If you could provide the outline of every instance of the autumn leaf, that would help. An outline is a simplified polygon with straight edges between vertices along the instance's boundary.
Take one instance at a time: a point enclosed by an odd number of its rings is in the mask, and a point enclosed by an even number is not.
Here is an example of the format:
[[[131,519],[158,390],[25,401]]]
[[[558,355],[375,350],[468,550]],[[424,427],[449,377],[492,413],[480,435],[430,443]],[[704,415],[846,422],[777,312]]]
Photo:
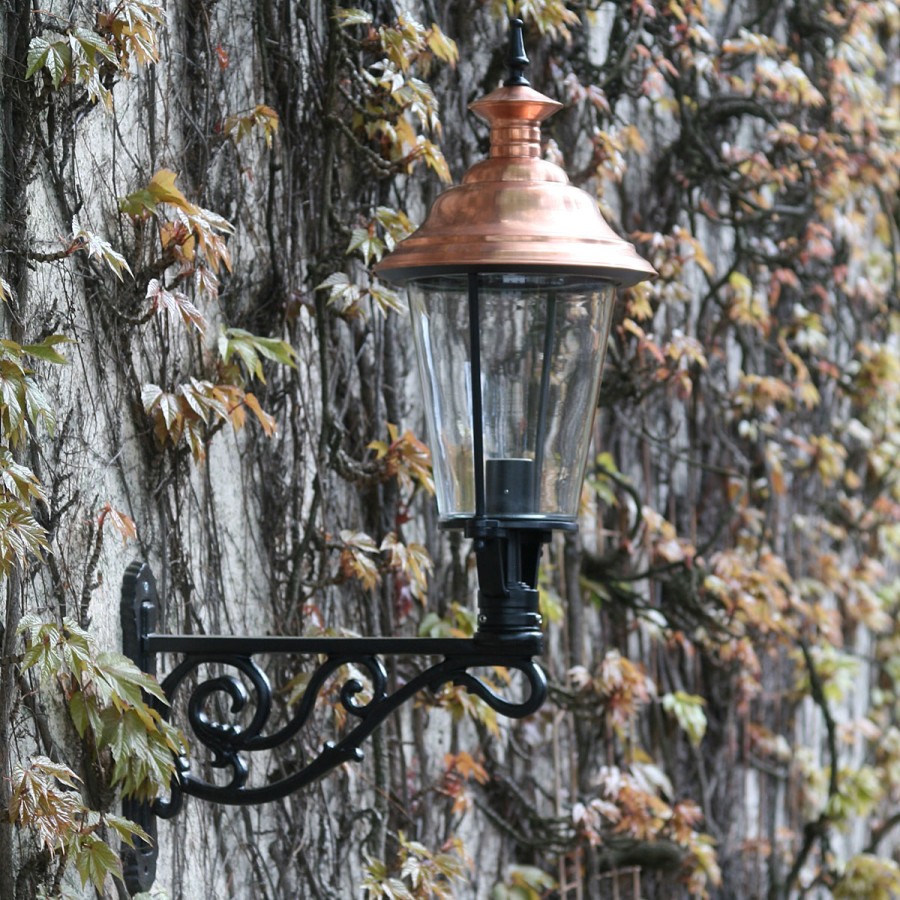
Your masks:
[[[137,529],[133,520],[126,514],[114,508],[107,502],[99,513],[98,524],[101,529],[107,521],[116,529],[121,536],[124,544],[131,540],[136,540],[137,536]]]
[[[389,556],[388,566],[398,571],[407,579],[412,596],[424,604],[426,599],[427,585],[427,579],[433,568],[433,563],[425,547],[415,542],[406,544],[399,540],[396,534],[391,532],[383,540],[379,549]]]
[[[151,279],[147,288],[146,299],[150,300],[152,313],[167,315],[173,323],[181,321],[185,326],[192,326],[202,334],[208,324],[202,314],[183,292],[177,290],[166,290],[158,279]]]
[[[248,112],[229,115],[224,120],[222,128],[224,134],[231,137],[237,143],[250,136],[254,131],[259,130],[262,134],[267,147],[271,148],[274,137],[278,130],[279,124],[279,117],[276,111],[269,106],[261,103]]]
[[[378,553],[378,547],[372,539],[366,533],[347,530],[341,530],[340,535],[342,546],[340,557],[340,566],[344,577],[358,579],[363,587],[368,590],[374,589],[379,583],[381,578],[377,557]]]
[[[484,766],[479,763],[466,751],[462,751],[456,754],[449,753],[444,755],[444,763],[447,769],[457,771],[466,781],[473,778],[480,784],[486,784],[489,779],[489,775]]]
[[[437,24],[432,24],[427,30],[425,36],[425,42],[428,47],[435,56],[454,67],[458,61],[459,57],[459,51],[456,42],[450,38],[441,30]]]
[[[392,423],[388,423],[387,428],[390,441],[371,441],[367,447],[375,452],[377,460],[382,464],[386,477],[399,477],[406,490],[412,490],[416,483],[430,493],[434,493],[434,484],[432,479],[430,451],[427,446],[417,438],[408,430],[401,435],[398,428]]]
[[[169,204],[187,213],[195,211],[197,207],[190,203],[175,183],[177,174],[167,169],[161,169],[154,174],[147,186],[120,199],[119,208],[121,212],[136,218],[156,213],[159,204]]]
[[[175,186],[177,174],[167,169],[160,169],[153,175],[147,189],[150,194],[154,199],[155,203],[167,203],[189,212],[195,208],[193,204],[189,203],[180,189]]]

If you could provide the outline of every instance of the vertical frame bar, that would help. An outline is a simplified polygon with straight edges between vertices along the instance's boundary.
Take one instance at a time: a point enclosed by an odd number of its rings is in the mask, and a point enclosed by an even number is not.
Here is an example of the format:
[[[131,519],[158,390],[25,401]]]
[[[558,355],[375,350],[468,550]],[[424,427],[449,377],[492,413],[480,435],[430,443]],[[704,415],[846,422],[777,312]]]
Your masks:
[[[482,379],[480,349],[480,306],[478,286],[478,273],[470,271],[468,278],[469,341],[472,390],[473,465],[474,469],[475,519],[485,518],[485,475],[483,433],[484,429],[482,399]]]
[[[533,498],[533,511],[540,514],[542,473],[545,454],[544,442],[547,423],[549,400],[550,377],[557,302],[555,293],[551,291],[547,303],[539,400],[538,418],[535,439],[535,456]]]

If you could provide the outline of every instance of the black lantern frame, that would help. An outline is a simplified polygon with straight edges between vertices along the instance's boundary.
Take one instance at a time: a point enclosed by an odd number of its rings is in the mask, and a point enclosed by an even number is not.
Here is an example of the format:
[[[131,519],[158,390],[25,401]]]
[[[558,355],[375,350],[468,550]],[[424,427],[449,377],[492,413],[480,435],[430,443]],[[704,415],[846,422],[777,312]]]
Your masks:
[[[122,849],[124,884],[132,894],[152,887],[157,866],[156,819],[177,816],[187,795],[215,804],[250,805],[277,800],[314,782],[338,766],[363,759],[361,745],[384,719],[421,691],[455,684],[477,696],[499,715],[515,719],[537,712],[547,696],[546,676],[534,660],[543,650],[538,584],[541,549],[555,530],[576,530],[575,515],[541,514],[534,503],[524,516],[515,501],[508,508],[489,500],[492,493],[534,492],[528,479],[541,477],[543,437],[549,414],[554,300],[548,301],[536,414],[535,458],[528,462],[533,476],[522,475],[525,466],[493,466],[494,485],[486,483],[484,428],[480,277],[495,275],[578,277],[609,286],[629,285],[651,276],[654,270],[604,223],[592,198],[570,185],[560,169],[539,159],[540,122],[560,105],[531,89],[523,75],[525,57],[521,21],[513,20],[510,31],[510,74],[503,87],[472,107],[492,123],[492,158],[474,167],[461,186],[441,194],[430,216],[444,200],[443,213],[429,220],[379,265],[379,276],[402,284],[431,276],[464,276],[467,288],[474,507],[472,515],[447,518],[441,527],[461,528],[473,542],[479,584],[477,629],[473,638],[232,636],[159,634],[160,602],[152,572],[144,561],[133,562],[124,575],[121,604],[124,653],[144,671],[156,677],[160,655],[180,660],[160,682],[170,706],[159,710],[165,717],[181,701],[187,706],[187,743],[207,748],[209,766],[221,776],[208,780],[179,758],[169,797],[149,804],[125,800],[124,814],[141,825],[153,841]],[[349,675],[339,687],[339,702],[352,727],[291,771],[255,787],[248,779],[252,758],[298,740],[327,684],[346,666],[363,673],[368,685]],[[305,692],[288,717],[273,725],[273,692],[265,661],[285,657],[311,661]],[[521,673],[526,689],[520,701],[502,697],[478,671],[500,666]],[[390,685],[385,660],[401,658],[419,660],[417,674],[395,688]],[[521,229],[506,216],[510,208],[523,210]],[[603,354],[593,361],[599,372]]]

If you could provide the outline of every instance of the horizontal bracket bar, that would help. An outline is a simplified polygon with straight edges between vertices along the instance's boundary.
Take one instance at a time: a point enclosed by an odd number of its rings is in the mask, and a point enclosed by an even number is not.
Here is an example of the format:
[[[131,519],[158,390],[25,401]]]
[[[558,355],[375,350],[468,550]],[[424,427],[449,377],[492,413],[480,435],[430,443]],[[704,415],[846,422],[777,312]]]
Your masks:
[[[335,656],[344,655],[385,655],[457,657],[493,655],[517,657],[540,654],[542,647],[541,636],[533,634],[516,635],[514,639],[493,641],[479,638],[361,637],[302,637],[280,636],[181,635],[149,633],[142,637],[141,646],[145,654],[157,655],[167,653],[191,655],[225,654],[242,655],[290,654]]]

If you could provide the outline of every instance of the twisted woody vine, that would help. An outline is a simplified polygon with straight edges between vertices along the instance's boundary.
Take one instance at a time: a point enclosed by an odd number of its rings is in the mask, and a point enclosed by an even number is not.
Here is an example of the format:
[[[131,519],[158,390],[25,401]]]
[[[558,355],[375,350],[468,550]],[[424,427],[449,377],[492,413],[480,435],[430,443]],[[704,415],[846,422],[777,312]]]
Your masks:
[[[652,262],[660,277],[622,292],[613,328],[577,536],[559,536],[544,554],[542,595],[550,701],[528,721],[502,724],[481,700],[451,686],[381,727],[363,765],[270,806],[267,817],[210,810],[160,833],[167,869],[154,896],[204,896],[428,898],[787,897],[884,898],[900,895],[900,630],[900,348],[900,8],[894,0],[604,0],[463,0],[457,3],[190,3],[118,0],[38,7],[12,0],[5,15],[0,243],[0,807],[0,897],[123,896],[119,845],[148,837],[118,811],[120,798],[165,796],[185,740],[166,716],[158,684],[120,655],[111,615],[122,570],[134,556],[152,559],[165,587],[167,624],[179,631],[239,630],[251,619],[272,634],[472,634],[472,563],[466,542],[438,531],[403,299],[371,270],[415,226],[433,196],[487,150],[487,130],[464,107],[500,82],[507,17],[524,19],[534,86],[565,104],[544,131],[544,152],[598,198],[605,217]],[[342,724],[340,704],[326,693],[318,731],[271,763],[284,772]],[[283,671],[277,699],[287,711],[303,697],[305,673]]]

